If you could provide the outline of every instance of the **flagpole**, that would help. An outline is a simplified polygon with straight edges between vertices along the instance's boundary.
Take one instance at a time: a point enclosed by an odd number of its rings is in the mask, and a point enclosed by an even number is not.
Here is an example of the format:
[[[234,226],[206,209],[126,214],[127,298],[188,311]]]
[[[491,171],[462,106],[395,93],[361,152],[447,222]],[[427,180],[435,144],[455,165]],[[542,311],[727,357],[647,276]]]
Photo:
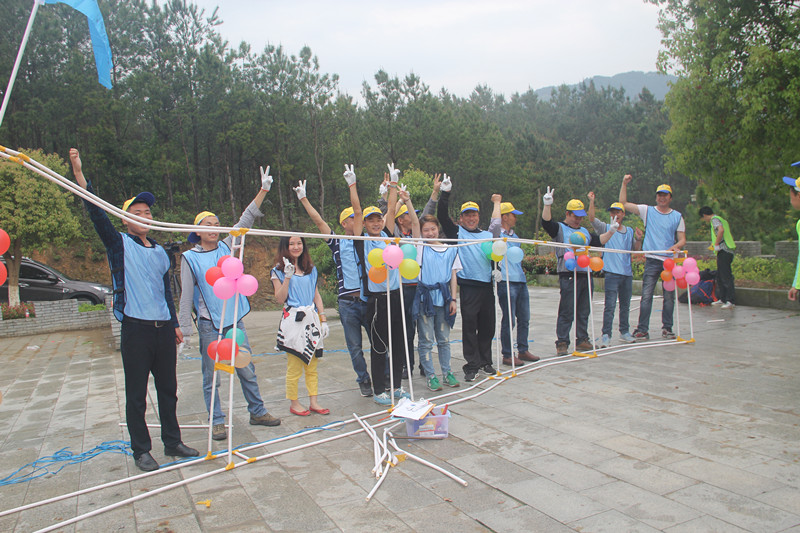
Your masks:
[[[39,5],[39,0],[34,0],[33,7],[16,59],[6,91],[3,98],[2,107],[0,107],[0,126],[2,126],[3,119],[8,105],[15,80],[34,21]]]

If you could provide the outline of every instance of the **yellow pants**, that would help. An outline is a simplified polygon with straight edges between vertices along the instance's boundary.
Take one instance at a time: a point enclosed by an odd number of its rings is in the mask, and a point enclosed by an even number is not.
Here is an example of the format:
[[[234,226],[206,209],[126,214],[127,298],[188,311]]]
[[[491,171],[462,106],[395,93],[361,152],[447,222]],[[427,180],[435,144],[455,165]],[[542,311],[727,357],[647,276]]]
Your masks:
[[[286,393],[286,398],[290,400],[298,400],[298,385],[300,377],[305,373],[305,381],[309,396],[317,396],[318,392],[318,374],[317,369],[319,358],[313,356],[308,366],[299,358],[291,354],[287,354]]]

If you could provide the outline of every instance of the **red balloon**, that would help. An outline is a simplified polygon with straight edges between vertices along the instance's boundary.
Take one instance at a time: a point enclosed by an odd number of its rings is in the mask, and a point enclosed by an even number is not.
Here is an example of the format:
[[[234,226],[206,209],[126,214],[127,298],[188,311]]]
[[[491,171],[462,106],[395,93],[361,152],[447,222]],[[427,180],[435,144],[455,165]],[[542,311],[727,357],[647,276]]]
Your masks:
[[[226,260],[233,256],[227,255],[225,255],[219,259],[216,266],[221,268],[222,264]]]
[[[666,271],[670,271],[674,268],[675,264],[674,260],[669,258],[668,258],[664,260],[664,268]]]
[[[209,285],[213,286],[216,281],[223,276],[222,270],[220,266],[216,266],[210,268],[206,271],[205,278]]]
[[[687,282],[685,278],[677,278],[675,281],[678,288],[685,289],[687,288]]]
[[[0,229],[0,255],[4,254],[8,250],[10,246],[10,238],[6,231]]]
[[[209,344],[209,345],[207,349],[207,355],[213,360],[215,360],[217,351],[218,341],[214,341]]]
[[[0,263],[0,285],[4,284],[6,282],[7,278],[7,270],[5,265],[1,261]]]
[[[232,359],[233,355],[238,354],[239,348],[237,344],[231,339],[227,339],[220,340],[217,347],[217,351],[220,361],[229,361]]]
[[[582,268],[589,266],[590,260],[589,256],[587,255],[578,255],[577,258],[577,265]]]

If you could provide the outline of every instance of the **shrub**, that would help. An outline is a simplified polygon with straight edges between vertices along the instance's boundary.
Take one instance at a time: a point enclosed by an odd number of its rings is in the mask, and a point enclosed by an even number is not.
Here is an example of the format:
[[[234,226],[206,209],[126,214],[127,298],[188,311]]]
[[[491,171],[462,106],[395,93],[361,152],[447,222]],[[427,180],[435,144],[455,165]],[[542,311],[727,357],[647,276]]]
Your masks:
[[[555,253],[544,255],[532,255],[524,257],[522,261],[522,266],[527,278],[531,279],[534,275],[548,273],[555,274],[557,270],[557,262]]]
[[[0,305],[2,309],[2,316],[3,320],[26,318],[26,309],[28,312],[30,317],[35,317],[35,310],[33,302],[24,302],[19,305],[14,306],[4,303]]]
[[[758,257],[742,257],[736,256],[732,264],[732,273],[737,280],[747,280],[781,288],[790,287],[793,281],[795,272],[795,265],[781,259]],[[697,264],[700,270],[707,269],[716,270],[716,259],[704,260],[700,259]]]
[[[87,302],[79,303],[78,312],[87,312],[101,310],[105,310],[106,308],[105,304],[92,304]]]

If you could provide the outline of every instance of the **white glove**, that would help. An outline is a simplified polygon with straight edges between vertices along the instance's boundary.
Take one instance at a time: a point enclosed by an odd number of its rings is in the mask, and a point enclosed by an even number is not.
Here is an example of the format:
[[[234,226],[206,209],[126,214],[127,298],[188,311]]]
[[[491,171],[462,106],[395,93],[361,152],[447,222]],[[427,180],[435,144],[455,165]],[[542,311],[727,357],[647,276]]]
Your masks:
[[[323,339],[327,338],[329,335],[330,331],[327,322],[321,322],[321,334]]]
[[[285,276],[287,279],[292,277],[295,273],[295,266],[285,257],[283,258],[284,264],[284,272]]]
[[[620,225],[616,218],[612,218],[610,224],[609,223],[610,230],[615,231],[617,231],[618,230]]]
[[[444,177],[441,183],[440,187],[440,191],[443,192],[450,192],[452,188],[452,182],[450,177],[446,174],[444,174]]]
[[[356,175],[353,169],[355,165],[350,165],[348,169],[348,164],[344,164],[345,170],[343,174],[344,177],[347,182],[348,186],[352,186],[356,184]]]
[[[298,200],[303,200],[301,199],[306,198],[306,186],[307,180],[302,180],[298,182],[298,186],[293,188],[297,196]]]
[[[721,246],[719,245],[714,245],[714,251],[717,252],[721,250]]]
[[[382,196],[387,194],[388,192],[388,186],[386,183],[382,182],[379,188],[379,194]]]
[[[548,206],[552,205],[554,200],[553,199],[553,195],[555,191],[555,189],[551,190],[549,186],[547,187],[547,191],[543,196],[543,205]]]
[[[398,192],[407,192],[407,185],[405,184],[400,184],[398,188]]]
[[[398,182],[400,173],[399,169],[395,169],[393,163],[389,163],[391,164],[387,164],[387,166],[389,170],[390,178],[390,182],[395,184]]]
[[[494,269],[493,272],[493,278],[496,283],[498,283],[502,282],[503,278],[502,272],[498,269]]]
[[[270,189],[273,182],[273,178],[270,174],[269,176],[270,166],[267,166],[266,171],[260,166],[261,181],[262,185],[261,184],[261,189],[268,192]]]

